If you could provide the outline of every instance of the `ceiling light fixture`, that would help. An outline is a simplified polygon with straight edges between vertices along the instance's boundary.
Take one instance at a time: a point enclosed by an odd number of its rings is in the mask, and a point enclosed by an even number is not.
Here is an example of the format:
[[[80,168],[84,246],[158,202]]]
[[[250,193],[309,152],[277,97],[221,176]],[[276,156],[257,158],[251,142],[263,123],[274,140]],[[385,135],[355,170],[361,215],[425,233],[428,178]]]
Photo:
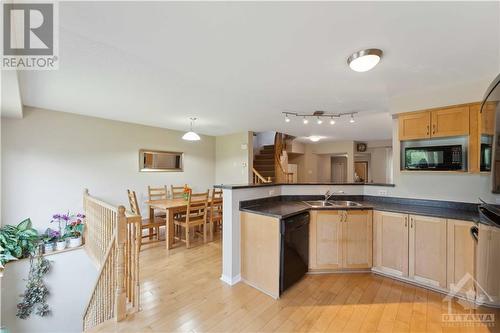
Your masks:
[[[355,121],[353,116],[351,113],[351,117],[349,121],[350,123],[354,123]]]
[[[357,72],[365,72],[370,70],[374,68],[378,64],[382,57],[383,51],[379,49],[365,49],[354,53],[348,57],[347,62],[351,69]]]
[[[185,133],[182,137],[183,140],[192,141],[197,141],[201,140],[200,136],[196,133],[193,130],[193,123],[198,119],[194,117],[193,117],[188,119],[190,119],[190,131]]]
[[[292,112],[282,112],[285,116],[285,122],[291,122],[291,116],[298,117],[302,117],[303,119],[302,121],[305,126],[309,123],[309,117],[315,117],[317,124],[323,124],[325,117],[327,121],[329,118],[329,122],[332,126],[336,123],[334,118],[340,118],[344,116],[350,116],[351,118],[350,123],[354,122],[353,115],[359,113],[356,112],[332,113],[321,111],[316,111],[311,114],[304,114]]]
[[[310,135],[309,140],[313,142],[318,142],[321,138],[320,136],[311,136]]]

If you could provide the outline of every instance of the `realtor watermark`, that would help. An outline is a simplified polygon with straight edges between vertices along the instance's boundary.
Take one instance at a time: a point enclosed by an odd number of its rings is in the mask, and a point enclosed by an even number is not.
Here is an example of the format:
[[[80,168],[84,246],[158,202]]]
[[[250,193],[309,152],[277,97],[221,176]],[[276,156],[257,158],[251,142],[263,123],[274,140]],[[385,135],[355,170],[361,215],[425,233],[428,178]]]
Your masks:
[[[494,300],[488,293],[469,273],[466,273],[458,283],[450,285],[450,292],[443,298],[443,302],[448,302],[447,313],[441,314],[441,319],[443,326],[466,327],[474,327],[478,326],[487,327],[491,327],[495,326],[495,315],[493,312],[489,313],[486,308],[478,312],[479,307],[487,302],[493,302]],[[453,303],[457,304],[462,308],[459,314],[454,311]],[[454,309],[457,310],[457,305]]]
[[[29,2],[25,1],[17,1],[14,3],[2,3],[2,11],[1,16],[3,20],[2,29],[2,50],[1,69],[26,70],[51,70],[58,69],[58,6],[57,2],[45,1],[41,2],[33,1]]]

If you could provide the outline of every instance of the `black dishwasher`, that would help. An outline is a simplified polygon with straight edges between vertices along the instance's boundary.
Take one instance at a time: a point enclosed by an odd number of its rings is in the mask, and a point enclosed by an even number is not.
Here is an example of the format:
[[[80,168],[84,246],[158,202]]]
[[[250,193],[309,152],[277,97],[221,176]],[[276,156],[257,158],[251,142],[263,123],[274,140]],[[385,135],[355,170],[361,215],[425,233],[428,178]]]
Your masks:
[[[299,280],[305,275],[308,270],[309,244],[309,213],[301,213],[281,220],[281,245],[280,268],[280,294]]]

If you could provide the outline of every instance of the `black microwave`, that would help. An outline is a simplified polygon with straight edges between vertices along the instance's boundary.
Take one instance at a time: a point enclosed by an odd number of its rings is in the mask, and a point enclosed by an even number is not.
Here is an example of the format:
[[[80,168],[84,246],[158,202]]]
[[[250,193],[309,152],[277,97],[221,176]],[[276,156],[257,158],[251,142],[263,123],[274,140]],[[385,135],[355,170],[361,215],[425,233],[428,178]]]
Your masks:
[[[418,170],[441,171],[466,171],[466,152],[463,145],[456,144],[456,145],[424,146],[404,147],[404,170]]]
[[[493,146],[492,148],[493,137],[489,135],[482,135],[481,137],[480,154],[480,171],[482,171],[486,172],[491,171],[492,163],[492,154]]]

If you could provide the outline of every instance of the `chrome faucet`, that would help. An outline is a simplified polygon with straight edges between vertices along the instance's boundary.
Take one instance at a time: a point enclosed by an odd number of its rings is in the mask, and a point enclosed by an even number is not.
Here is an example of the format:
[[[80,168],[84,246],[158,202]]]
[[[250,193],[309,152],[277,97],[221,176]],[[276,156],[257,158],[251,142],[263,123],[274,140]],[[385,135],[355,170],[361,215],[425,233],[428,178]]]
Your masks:
[[[344,191],[332,192],[331,193],[328,189],[327,191],[324,195],[324,202],[326,203],[330,198],[332,196],[335,194],[344,194]]]

